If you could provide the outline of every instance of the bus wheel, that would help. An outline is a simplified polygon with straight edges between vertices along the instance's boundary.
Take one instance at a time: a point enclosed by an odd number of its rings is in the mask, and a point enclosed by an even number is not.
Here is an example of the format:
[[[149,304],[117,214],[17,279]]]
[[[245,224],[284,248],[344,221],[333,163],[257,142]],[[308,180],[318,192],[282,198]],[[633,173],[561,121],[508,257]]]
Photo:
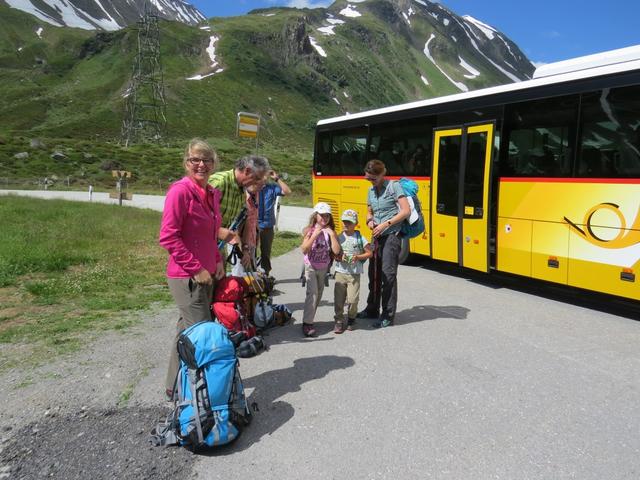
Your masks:
[[[401,243],[401,249],[399,257],[399,262],[400,264],[404,264],[409,260],[410,256],[410,250],[409,239],[405,237],[406,238],[402,238]]]

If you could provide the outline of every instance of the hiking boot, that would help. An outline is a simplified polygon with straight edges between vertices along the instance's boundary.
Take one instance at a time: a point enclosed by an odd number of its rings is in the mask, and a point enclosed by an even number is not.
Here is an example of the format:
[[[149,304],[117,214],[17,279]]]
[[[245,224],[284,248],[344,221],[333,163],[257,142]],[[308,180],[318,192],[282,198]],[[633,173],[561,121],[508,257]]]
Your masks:
[[[365,319],[370,318],[374,318],[378,317],[378,314],[376,313],[371,312],[366,309],[363,310],[357,313],[356,318],[360,318]]]
[[[313,325],[311,324],[303,324],[302,328],[303,332],[304,337],[314,337],[318,334],[317,333]]]
[[[393,321],[391,319],[384,317],[380,317],[373,325],[374,328],[385,328],[393,325]]]
[[[334,332],[336,334],[342,334],[344,331],[344,327],[342,322],[337,322],[335,323]]]
[[[165,399],[167,402],[171,402],[174,401],[174,390],[169,388],[165,390]]]
[[[348,321],[347,326],[347,330],[351,331],[355,329],[356,318],[349,318]]]

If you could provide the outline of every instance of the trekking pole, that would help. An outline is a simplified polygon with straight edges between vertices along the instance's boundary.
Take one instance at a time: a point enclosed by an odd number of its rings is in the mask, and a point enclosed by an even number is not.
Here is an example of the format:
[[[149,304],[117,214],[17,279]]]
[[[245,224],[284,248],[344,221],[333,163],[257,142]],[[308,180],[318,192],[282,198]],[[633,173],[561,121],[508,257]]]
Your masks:
[[[379,254],[379,240],[376,236],[374,239],[374,258],[373,256],[374,264],[374,293],[373,297],[375,302],[376,308],[378,311],[380,308],[380,297],[379,274],[379,266],[378,262]]]

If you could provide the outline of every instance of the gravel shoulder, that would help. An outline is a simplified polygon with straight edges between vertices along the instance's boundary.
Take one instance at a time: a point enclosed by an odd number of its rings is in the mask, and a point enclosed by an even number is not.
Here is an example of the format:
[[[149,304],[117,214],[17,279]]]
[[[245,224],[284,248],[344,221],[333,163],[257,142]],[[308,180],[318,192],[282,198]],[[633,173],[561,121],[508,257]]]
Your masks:
[[[151,426],[168,410],[161,396],[161,380],[166,364],[167,349],[175,323],[175,308],[166,308],[142,314],[140,323],[125,332],[108,332],[95,339],[79,353],[56,358],[51,363],[32,369],[15,369],[3,374],[0,381],[5,387],[0,395],[3,407],[0,411],[1,448],[0,457],[0,478],[131,478],[144,478],[152,474],[158,478],[174,478],[181,460],[175,466],[176,458],[190,459],[190,455],[183,449],[166,449],[160,452],[146,443]]]

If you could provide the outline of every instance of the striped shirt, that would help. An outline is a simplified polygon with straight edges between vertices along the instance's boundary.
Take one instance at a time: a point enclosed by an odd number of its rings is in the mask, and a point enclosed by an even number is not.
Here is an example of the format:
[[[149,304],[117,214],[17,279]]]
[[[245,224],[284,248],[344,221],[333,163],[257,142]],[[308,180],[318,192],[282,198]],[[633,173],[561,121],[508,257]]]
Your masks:
[[[235,179],[234,169],[226,171],[218,172],[211,175],[207,182],[221,192],[220,205],[220,212],[222,216],[222,226],[227,228],[230,227],[234,220],[240,212],[245,203],[245,194],[243,188],[238,185]]]

